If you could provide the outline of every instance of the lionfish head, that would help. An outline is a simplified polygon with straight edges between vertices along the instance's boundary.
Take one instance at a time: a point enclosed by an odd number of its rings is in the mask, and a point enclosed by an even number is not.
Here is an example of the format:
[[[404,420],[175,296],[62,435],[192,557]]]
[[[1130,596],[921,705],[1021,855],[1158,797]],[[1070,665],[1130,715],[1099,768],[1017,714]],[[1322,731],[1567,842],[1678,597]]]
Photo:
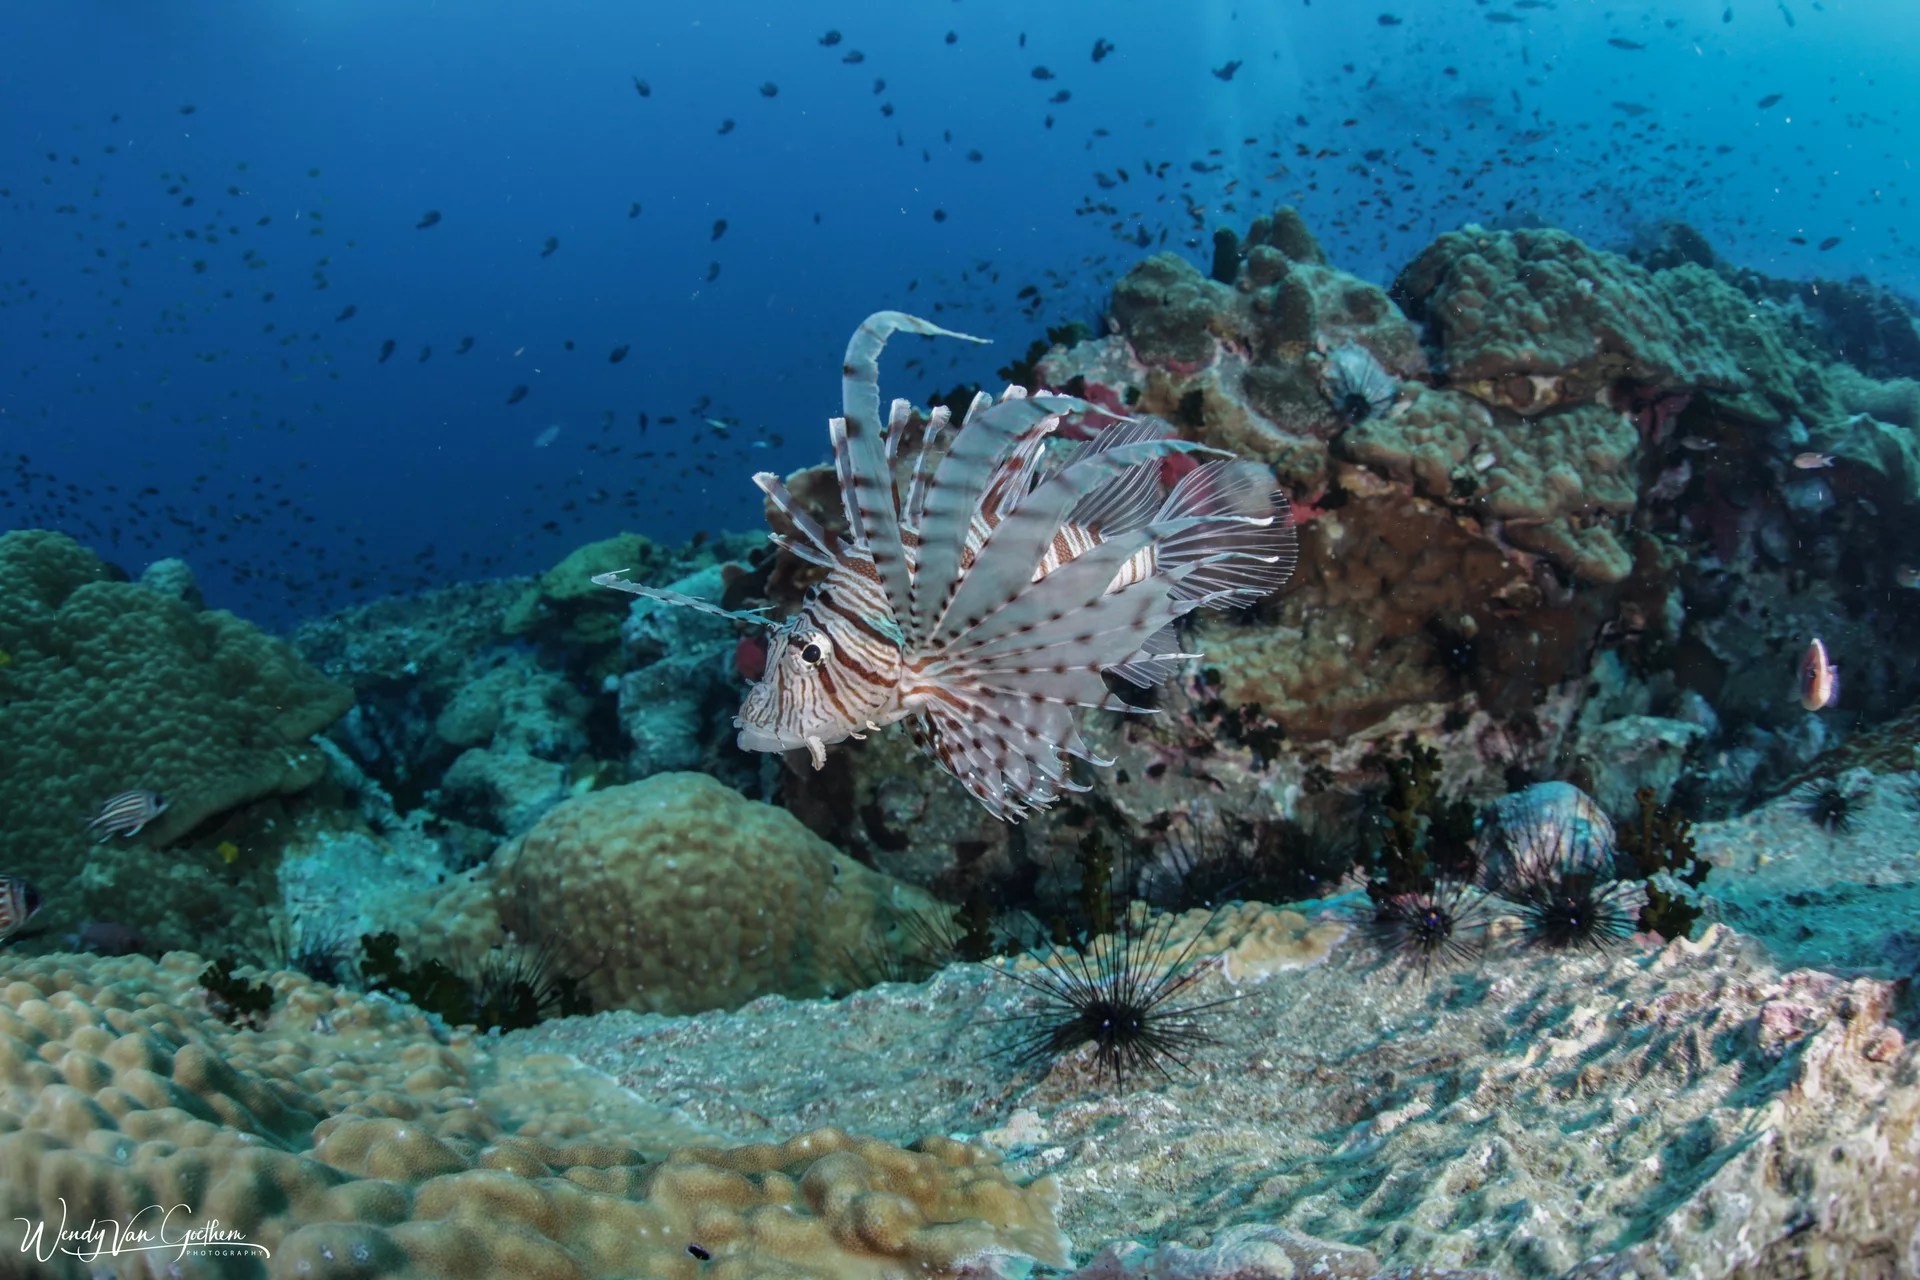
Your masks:
[[[777,752],[807,748],[817,769],[824,762],[824,747],[900,719],[897,682],[902,656],[890,618],[842,614],[831,592],[821,591],[793,618],[773,631],[769,641],[764,676],[747,691],[735,721],[742,750]]]

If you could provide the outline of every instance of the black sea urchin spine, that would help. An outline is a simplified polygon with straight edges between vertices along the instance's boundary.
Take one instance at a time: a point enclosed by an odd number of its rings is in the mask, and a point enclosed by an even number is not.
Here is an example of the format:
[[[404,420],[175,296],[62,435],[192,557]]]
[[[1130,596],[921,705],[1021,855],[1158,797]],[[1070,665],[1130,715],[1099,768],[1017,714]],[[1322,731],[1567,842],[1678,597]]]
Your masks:
[[[1169,961],[1162,958],[1172,945],[1173,916],[1162,915],[1147,925],[1135,909],[1124,912],[1113,930],[1084,943],[1050,947],[1041,968],[1033,972],[1003,971],[1042,995],[1043,1009],[1017,1019],[1032,1024],[1014,1047],[1020,1065],[1055,1059],[1092,1041],[1097,1080],[1108,1075],[1124,1090],[1128,1074],[1151,1068],[1171,1079],[1168,1064],[1187,1069],[1193,1048],[1213,1042],[1201,1015],[1238,997],[1191,1004],[1175,1003],[1207,970],[1192,959],[1206,928],[1199,929]]]

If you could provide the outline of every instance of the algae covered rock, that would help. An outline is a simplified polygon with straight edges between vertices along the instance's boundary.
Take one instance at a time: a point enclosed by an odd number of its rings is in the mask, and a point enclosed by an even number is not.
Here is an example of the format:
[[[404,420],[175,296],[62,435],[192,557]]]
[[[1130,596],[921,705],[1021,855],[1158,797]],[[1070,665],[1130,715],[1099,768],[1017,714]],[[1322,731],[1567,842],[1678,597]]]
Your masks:
[[[574,549],[557,565],[540,576],[508,609],[502,627],[508,635],[536,638],[583,650],[600,651],[617,644],[621,622],[625,615],[625,598],[592,583],[594,575],[625,569],[636,580],[647,581],[663,559],[660,550],[644,535],[624,533]]]
[[[0,674],[0,793],[0,867],[34,881],[46,900],[50,927],[89,915],[139,927],[158,944],[184,941],[242,905],[252,889],[230,881],[271,876],[249,864],[216,881],[211,858],[153,854],[217,815],[264,798],[300,793],[324,776],[326,759],[309,740],[345,713],[353,695],[306,664],[289,645],[225,611],[198,611],[175,594],[118,579],[98,558],[65,536],[29,530],[0,536],[0,646],[9,658]],[[137,837],[96,846],[84,828],[107,797],[132,789],[159,791],[169,807]]]

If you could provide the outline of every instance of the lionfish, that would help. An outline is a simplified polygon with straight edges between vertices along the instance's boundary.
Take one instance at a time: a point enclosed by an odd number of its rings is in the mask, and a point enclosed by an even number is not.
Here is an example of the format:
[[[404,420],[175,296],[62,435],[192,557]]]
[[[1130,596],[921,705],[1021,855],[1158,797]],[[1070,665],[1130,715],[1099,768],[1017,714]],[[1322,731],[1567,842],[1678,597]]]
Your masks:
[[[907,719],[918,744],[993,815],[1012,822],[1088,785],[1069,776],[1069,757],[1109,767],[1083,740],[1076,722],[1081,707],[1136,712],[1102,677],[1149,687],[1199,655],[1180,651],[1174,624],[1197,607],[1247,607],[1286,582],[1297,558],[1297,539],[1287,503],[1265,467],[1183,439],[1163,420],[1117,417],[1075,448],[1053,440],[1063,420],[1106,412],[1078,398],[1011,386],[997,399],[979,392],[955,429],[945,406],[930,412],[901,492],[894,469],[913,406],[896,399],[882,429],[877,359],[894,332],[984,341],[891,310],[868,317],[850,340],[843,367],[843,416],[830,421],[830,438],[849,535],[832,539],[771,472],[753,478],[795,534],[771,533],[772,542],[827,573],[784,623],[627,581],[620,570],[593,578],[600,585],[769,627],[765,675],[749,689],[734,721],[742,750],[807,750],[817,770],[828,746]],[[1213,455],[1192,469],[1161,499],[1161,462],[1179,455]]]

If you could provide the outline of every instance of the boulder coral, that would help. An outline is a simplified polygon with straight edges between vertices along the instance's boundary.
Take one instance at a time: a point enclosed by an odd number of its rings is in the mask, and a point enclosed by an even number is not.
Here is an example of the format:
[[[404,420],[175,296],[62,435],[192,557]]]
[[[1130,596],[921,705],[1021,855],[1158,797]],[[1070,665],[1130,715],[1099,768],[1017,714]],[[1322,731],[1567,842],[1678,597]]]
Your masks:
[[[64,534],[29,530],[0,535],[0,693],[0,809],[0,868],[37,883],[46,901],[49,926],[69,926],[85,915],[136,925],[159,946],[204,936],[207,919],[223,919],[244,894],[212,875],[213,856],[152,855],[218,815],[265,798],[298,794],[324,777],[326,758],[310,741],[348,710],[352,692],[315,671],[287,644],[227,612],[195,609],[178,594],[119,579],[97,556]],[[84,829],[104,799],[130,789],[158,791],[169,807],[138,836],[95,845]]]
[[[858,954],[934,902],[924,894],[867,868],[812,835],[787,811],[747,799],[706,774],[671,772],[571,799],[554,810],[436,905],[422,937],[426,948],[469,963],[510,929],[521,943],[548,950],[555,972],[577,978],[595,1007],[682,1013],[733,1007],[768,993],[807,998],[845,989]]]
[[[1016,1184],[985,1149],[933,1135],[905,1147],[825,1128],[747,1146],[689,1145],[689,1125],[662,1115],[639,1131],[620,1127],[651,1116],[610,1087],[596,1093],[573,1060],[543,1054],[496,1065],[490,1042],[437,1038],[423,1017],[387,1000],[344,993],[286,973],[272,974],[273,1010],[264,1028],[239,1032],[208,1013],[194,982],[202,960],[177,952],[162,960],[0,956],[0,1247],[21,1266],[40,1222],[35,1274],[64,1280],[162,1262],[167,1274],[326,1277],[617,1277],[831,1280],[911,1274],[929,1279],[994,1276],[1026,1259],[1067,1266],[1067,1242],[1054,1222],[1058,1193],[1050,1180]],[[63,1212],[70,1228],[96,1220],[160,1229],[152,1204],[181,1206],[165,1223],[169,1239],[217,1221],[235,1242],[223,1248],[105,1255],[94,1265],[54,1247]]]

